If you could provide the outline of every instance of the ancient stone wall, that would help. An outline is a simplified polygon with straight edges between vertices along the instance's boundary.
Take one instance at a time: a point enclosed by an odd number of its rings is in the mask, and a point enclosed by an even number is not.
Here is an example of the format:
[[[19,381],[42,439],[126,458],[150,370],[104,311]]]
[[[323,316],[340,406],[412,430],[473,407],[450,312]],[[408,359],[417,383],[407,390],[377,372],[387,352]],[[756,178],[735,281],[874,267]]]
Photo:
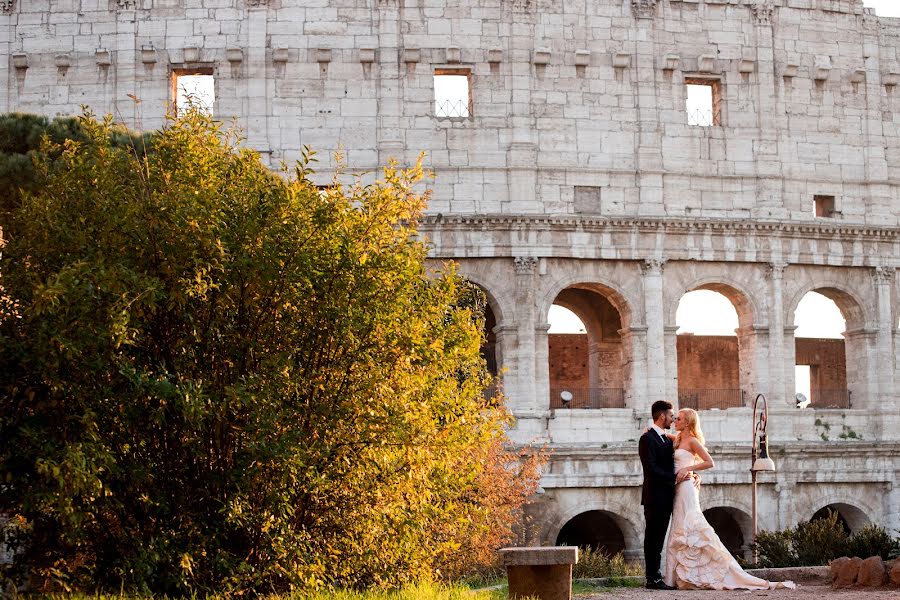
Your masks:
[[[206,69],[216,77],[216,114],[244,125],[250,144],[276,160],[296,158],[305,143],[323,154],[342,149],[352,169],[372,170],[392,156],[411,161],[422,150],[439,175],[431,208],[434,213],[585,214],[615,217],[636,215],[705,218],[811,220],[815,195],[834,196],[832,219],[839,223],[897,225],[897,178],[900,168],[897,110],[900,104],[897,46],[900,24],[868,15],[858,0],[576,0],[404,0],[38,0],[7,0],[0,11],[0,81],[0,109],[70,114],[84,105],[150,129],[162,125],[174,71]],[[450,67],[471,73],[472,112],[468,118],[435,117],[434,69]],[[685,108],[686,82],[699,80],[718,85],[719,127],[689,126]]]
[[[894,273],[900,262],[900,20],[877,19],[856,0],[0,0],[0,109],[71,115],[85,105],[139,129],[160,127],[178,75],[201,72],[215,78],[214,114],[243,126],[249,144],[273,164],[297,158],[304,144],[319,151],[322,184],[329,181],[333,150],[343,152],[351,175],[371,172],[393,156],[408,164],[425,150],[425,163],[436,172],[428,218],[421,224],[436,259],[456,259],[462,273],[486,290],[494,320],[487,349],[496,359],[507,403],[518,420],[509,435],[515,442],[544,444],[554,451],[531,511],[536,519],[530,542],[553,543],[566,522],[585,511],[598,510],[616,522],[630,556],[638,556],[643,524],[637,499],[640,476],[635,446],[653,400],[678,398],[683,357],[679,357],[675,312],[682,295],[697,288],[719,291],[738,312],[736,384],[747,401],[762,393],[770,402],[769,443],[778,471],[760,477],[760,518],[763,528],[787,527],[827,506],[842,506],[853,523],[874,522],[900,529],[900,486],[896,486],[900,437],[896,384],[900,379],[900,280]],[[795,406],[794,366],[807,358],[794,338],[794,310],[810,290],[833,298],[846,319],[844,372],[853,407],[799,410]],[[622,396],[592,408],[553,407],[548,310],[555,303],[574,309],[588,327],[588,382],[599,389],[601,366],[619,368]],[[725,509],[748,540],[750,408],[735,406],[700,412],[717,468],[704,482],[703,506]],[[467,117],[438,116],[435,104],[435,73],[468,73],[471,101]],[[715,100],[709,127],[693,124],[684,106],[688,84],[707,87]]]

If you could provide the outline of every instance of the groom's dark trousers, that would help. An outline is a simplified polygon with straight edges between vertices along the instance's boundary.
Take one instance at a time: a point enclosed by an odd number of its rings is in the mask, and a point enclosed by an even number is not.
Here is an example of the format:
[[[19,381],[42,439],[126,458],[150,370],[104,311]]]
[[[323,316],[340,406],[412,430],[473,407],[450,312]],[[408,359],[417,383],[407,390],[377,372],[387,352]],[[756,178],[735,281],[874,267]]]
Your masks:
[[[652,428],[640,437],[639,446],[639,454],[643,470],[643,480],[641,505],[643,505],[646,525],[644,543],[645,570],[647,583],[661,579],[660,566],[663,545],[673,508],[675,481],[673,445],[671,440],[660,435]]]

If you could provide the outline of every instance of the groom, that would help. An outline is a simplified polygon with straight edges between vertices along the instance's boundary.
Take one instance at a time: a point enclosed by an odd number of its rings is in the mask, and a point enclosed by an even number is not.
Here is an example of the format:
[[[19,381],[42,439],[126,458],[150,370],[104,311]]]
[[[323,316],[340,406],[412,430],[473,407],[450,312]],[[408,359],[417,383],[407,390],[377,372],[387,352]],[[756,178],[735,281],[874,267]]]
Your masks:
[[[671,425],[674,419],[673,405],[667,401],[657,401],[651,406],[652,426],[641,437],[639,443],[639,454],[643,470],[642,503],[644,508],[645,524],[644,550],[646,574],[646,589],[668,590],[676,589],[664,583],[660,570],[661,554],[673,507],[676,479],[674,464],[673,443],[665,436],[665,432]]]

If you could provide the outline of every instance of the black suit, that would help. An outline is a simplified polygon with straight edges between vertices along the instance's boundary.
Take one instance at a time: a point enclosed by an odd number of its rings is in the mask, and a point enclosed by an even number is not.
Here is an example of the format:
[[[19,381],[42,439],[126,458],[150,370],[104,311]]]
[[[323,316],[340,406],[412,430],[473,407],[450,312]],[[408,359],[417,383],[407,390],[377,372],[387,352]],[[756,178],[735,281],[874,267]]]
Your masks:
[[[647,581],[651,582],[661,579],[660,566],[662,549],[672,512],[674,499],[675,479],[673,445],[671,440],[662,437],[652,428],[640,437],[639,446],[639,453],[644,475],[641,503],[644,507],[645,523],[644,551]]]

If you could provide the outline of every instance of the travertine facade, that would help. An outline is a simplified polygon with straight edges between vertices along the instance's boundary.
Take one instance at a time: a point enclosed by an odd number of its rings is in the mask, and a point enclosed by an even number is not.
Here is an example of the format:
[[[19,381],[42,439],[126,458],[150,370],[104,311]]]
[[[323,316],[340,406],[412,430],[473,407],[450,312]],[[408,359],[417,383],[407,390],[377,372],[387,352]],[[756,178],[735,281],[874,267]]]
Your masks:
[[[900,21],[876,18],[856,0],[1,0],[0,5],[0,109],[69,115],[84,104],[145,130],[162,125],[174,71],[214,74],[217,116],[238,119],[250,144],[273,162],[297,158],[303,145],[315,147],[328,168],[331,151],[342,149],[352,172],[370,172],[393,156],[411,162],[422,150],[437,175],[426,230],[438,259],[453,258],[488,294],[496,324],[492,334],[509,404],[519,418],[512,438],[546,444],[555,450],[533,509],[532,541],[552,544],[567,521],[586,511],[603,511],[617,524],[631,556],[639,549],[642,527],[636,442],[652,400],[678,397],[675,310],[683,293],[696,289],[718,290],[732,300],[738,312],[739,387],[748,398],[764,392],[771,402],[770,444],[779,471],[761,476],[761,527],[787,527],[829,505],[839,507],[852,528],[870,521],[900,529],[898,401],[900,289],[895,271],[900,259]],[[794,308],[813,289],[834,299],[847,319],[845,379],[853,404],[840,410],[794,409]],[[617,409],[551,409],[547,313],[554,302],[574,309],[588,326],[590,381],[601,383],[608,368],[623,382]],[[749,408],[735,407],[701,415],[719,467],[705,478],[704,506],[725,508],[749,540]],[[471,71],[471,117],[436,118],[432,76],[438,68]],[[689,126],[684,107],[686,83],[698,81],[716,89],[718,126]],[[813,196],[828,196],[826,217],[813,217]]]

